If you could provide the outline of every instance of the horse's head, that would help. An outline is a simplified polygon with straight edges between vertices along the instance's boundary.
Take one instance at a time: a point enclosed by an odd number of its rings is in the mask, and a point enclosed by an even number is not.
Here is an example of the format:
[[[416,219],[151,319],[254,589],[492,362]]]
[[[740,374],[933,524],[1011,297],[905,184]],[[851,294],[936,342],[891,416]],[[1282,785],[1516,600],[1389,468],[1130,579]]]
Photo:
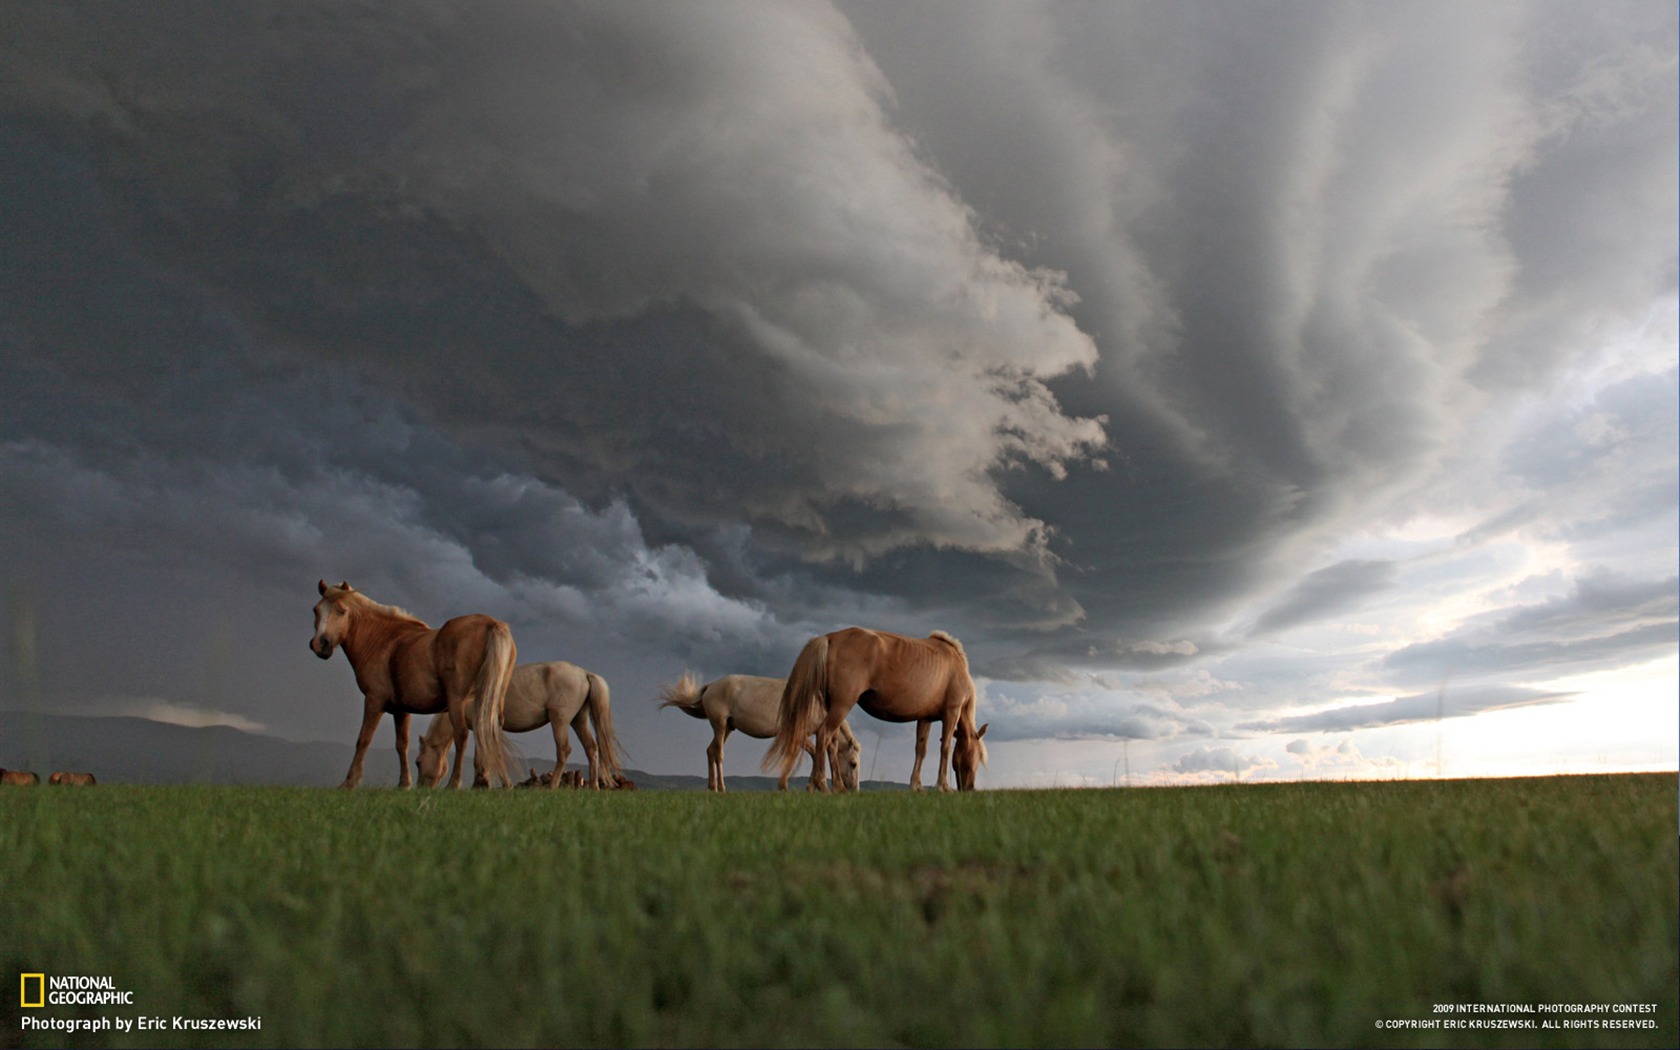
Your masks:
[[[446,760],[450,741],[436,743],[426,737],[422,737],[418,754],[415,763],[418,784],[422,787],[434,787],[442,780],[447,764]]]
[[[959,724],[955,737],[952,759],[952,766],[959,791],[976,789],[979,768],[987,764],[987,750],[983,738],[989,726],[987,722],[976,731]]]
[[[834,749],[834,776],[840,791],[855,792],[859,790],[861,763],[861,744],[854,738],[848,739],[838,739]]]
[[[342,642],[349,615],[346,596],[355,592],[346,581],[335,587],[322,580],[317,584],[321,597],[314,607],[314,632],[310,644],[311,651],[324,660],[329,659],[337,646]]]

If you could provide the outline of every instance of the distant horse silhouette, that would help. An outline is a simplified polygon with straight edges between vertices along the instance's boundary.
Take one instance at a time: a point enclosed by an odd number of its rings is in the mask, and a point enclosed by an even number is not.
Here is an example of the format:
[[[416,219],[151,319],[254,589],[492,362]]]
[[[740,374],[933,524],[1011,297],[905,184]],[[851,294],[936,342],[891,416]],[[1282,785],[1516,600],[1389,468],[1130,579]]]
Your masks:
[[[75,772],[59,771],[51,774],[49,778],[49,785],[82,786],[94,786],[97,782],[92,772]]]
[[[515,666],[504,701],[502,728],[507,733],[529,732],[548,724],[552,729],[556,750],[556,769],[564,770],[571,750],[567,727],[577,734],[587,759],[589,786],[606,788],[622,769],[622,753],[613,728],[608,685],[602,677],[563,660]],[[423,736],[416,768],[421,786],[433,786],[441,779],[448,750],[455,738],[451,716],[443,712],[433,718]],[[552,781],[541,786],[557,787]]]
[[[29,771],[0,769],[0,785],[30,786],[40,784],[40,779],[38,774]]]
[[[552,770],[547,773],[539,773],[532,769],[527,779],[515,786],[522,789],[560,787],[572,789],[584,789],[586,785],[583,772],[578,770]],[[635,781],[621,775],[616,775],[602,785],[602,790],[637,790]]]
[[[786,679],[730,674],[698,687],[696,676],[687,672],[674,684],[661,692],[660,707],[674,707],[693,717],[707,719],[713,730],[713,738],[707,749],[709,790],[724,792],[723,761],[725,742],[734,729],[760,740],[776,736],[778,708]],[[842,720],[837,728],[833,746],[828,755],[842,791],[857,791],[860,768],[861,747],[848,722]],[[786,790],[792,765],[780,774],[779,790]],[[812,741],[804,739],[801,748],[805,753],[814,754]]]
[[[948,792],[947,763],[954,769],[959,790],[974,789],[979,768],[988,762],[983,738],[988,726],[975,727],[976,695],[963,648],[955,638],[940,630],[924,639],[853,627],[812,638],[800,652],[779,702],[777,733],[763,763],[766,769],[779,762],[783,777],[790,772],[805,738],[815,732],[816,744],[809,790],[828,791],[822,760],[830,739],[855,704],[877,719],[895,722],[918,721],[916,758],[911,775],[911,790],[919,790],[928,725],[941,720],[942,732],[937,788]]]
[[[552,774],[545,775],[537,773],[535,769],[531,770],[527,779],[514,785],[516,789],[522,789],[545,788],[550,786],[553,779]]]
[[[509,783],[502,717],[505,695],[517,652],[507,624],[480,613],[453,618],[435,630],[400,609],[378,603],[344,583],[332,588],[322,580],[318,586],[321,598],[314,607],[315,631],[309,646],[324,661],[341,645],[364,695],[364,715],[351,766],[341,787],[352,790],[361,782],[366,751],[383,714],[393,714],[400,765],[400,787],[409,787],[408,736],[410,715],[447,711],[452,715],[457,751],[450,787],[460,787],[462,752],[469,726],[473,726],[483,770],[503,784]],[[473,705],[485,717],[473,725]]]

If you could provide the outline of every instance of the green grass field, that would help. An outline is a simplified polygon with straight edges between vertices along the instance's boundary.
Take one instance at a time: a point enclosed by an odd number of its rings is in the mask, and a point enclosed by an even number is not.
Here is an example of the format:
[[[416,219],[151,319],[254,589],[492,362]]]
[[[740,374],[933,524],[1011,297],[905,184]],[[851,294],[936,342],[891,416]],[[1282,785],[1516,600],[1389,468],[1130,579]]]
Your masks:
[[[0,790],[0,958],[7,987],[0,1036],[5,1045],[1090,1045],[1664,1046],[1675,1042],[1680,962],[1677,778],[1673,774],[1447,782],[1317,783],[1168,789],[982,792],[963,796],[652,793],[420,792],[191,787]],[[1441,1019],[1436,1004],[1655,1004],[1655,1013],[1601,1015],[1655,1021],[1656,1029],[1391,1029],[1381,1022]],[[22,1016],[262,1018],[257,1032],[44,1032],[22,1028]],[[30,973],[109,976],[135,1006],[22,1010],[11,989]],[[1504,1015],[1536,1021],[1583,1015]]]

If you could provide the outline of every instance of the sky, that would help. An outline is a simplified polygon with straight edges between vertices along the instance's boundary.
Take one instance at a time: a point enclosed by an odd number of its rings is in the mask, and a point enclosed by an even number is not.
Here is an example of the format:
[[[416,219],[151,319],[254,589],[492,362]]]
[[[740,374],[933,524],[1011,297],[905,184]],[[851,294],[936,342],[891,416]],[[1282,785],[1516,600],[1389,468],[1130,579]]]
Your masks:
[[[533,3],[9,2],[0,6],[0,557],[6,708],[240,727],[295,740],[353,741],[362,705],[348,662],[307,652],[317,580],[343,581],[434,624],[473,611],[509,621],[523,661],[566,659],[606,676],[631,767],[699,774],[708,729],[654,702],[681,673],[784,675],[808,637],[850,625],[963,640],[992,746],[983,788],[1673,770],[1680,764],[1677,496],[1677,13],[1672,3]],[[854,714],[869,778],[907,778],[913,730]],[[764,744],[734,737],[726,772],[757,773]],[[369,774],[395,774],[384,727]]]

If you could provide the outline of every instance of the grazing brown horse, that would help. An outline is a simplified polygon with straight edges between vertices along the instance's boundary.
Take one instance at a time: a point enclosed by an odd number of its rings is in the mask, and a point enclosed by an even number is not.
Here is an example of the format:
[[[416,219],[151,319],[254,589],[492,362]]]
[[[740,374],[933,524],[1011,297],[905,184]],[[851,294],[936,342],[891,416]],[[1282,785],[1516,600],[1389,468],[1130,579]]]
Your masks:
[[[409,715],[447,711],[452,718],[457,748],[450,787],[459,787],[468,726],[473,728],[483,770],[502,784],[508,784],[506,743],[502,728],[504,699],[517,653],[511,632],[506,623],[482,614],[454,617],[435,630],[400,609],[377,603],[346,583],[333,587],[322,581],[317,585],[322,599],[314,606],[315,630],[309,646],[320,659],[326,660],[341,645],[364,695],[364,715],[352,763],[341,788],[353,789],[361,782],[366,751],[383,714],[393,714],[400,765],[400,787],[411,787],[408,759]]]
[[[91,772],[78,772],[58,771],[51,774],[49,778],[49,785],[80,786],[92,786],[98,783]]]
[[[685,672],[676,684],[665,687],[660,696],[660,707],[674,707],[693,717],[706,719],[713,729],[713,738],[707,749],[709,790],[724,792],[723,761],[725,742],[733,730],[758,739],[775,737],[780,700],[786,679],[744,675],[727,675],[699,687],[696,676]],[[840,721],[828,758],[842,791],[857,791],[862,749],[847,721]],[[778,790],[786,790],[791,768],[781,775]],[[813,753],[813,744],[809,740],[801,741],[804,753]]]
[[[828,791],[823,761],[832,738],[854,705],[879,720],[918,723],[916,760],[911,775],[911,790],[919,790],[928,724],[937,719],[943,724],[937,788],[948,792],[947,762],[955,772],[958,790],[974,789],[979,768],[988,761],[983,737],[988,726],[975,727],[976,694],[961,643],[941,630],[924,639],[853,627],[812,638],[800,652],[780,699],[777,734],[763,763],[766,770],[778,762],[784,778],[792,768],[805,738],[815,732],[816,744],[809,790]]]
[[[0,769],[0,785],[30,786],[40,784],[40,779],[38,774],[29,771]]]
[[[524,733],[549,725],[555,740],[556,768],[564,769],[570,753],[567,725],[578,736],[588,763],[590,786],[605,788],[622,769],[622,750],[613,727],[608,685],[601,676],[565,661],[555,661],[515,666],[504,702],[502,725],[506,733]],[[421,786],[431,786],[440,781],[452,736],[452,721],[446,713],[435,716],[422,737],[416,768]]]

